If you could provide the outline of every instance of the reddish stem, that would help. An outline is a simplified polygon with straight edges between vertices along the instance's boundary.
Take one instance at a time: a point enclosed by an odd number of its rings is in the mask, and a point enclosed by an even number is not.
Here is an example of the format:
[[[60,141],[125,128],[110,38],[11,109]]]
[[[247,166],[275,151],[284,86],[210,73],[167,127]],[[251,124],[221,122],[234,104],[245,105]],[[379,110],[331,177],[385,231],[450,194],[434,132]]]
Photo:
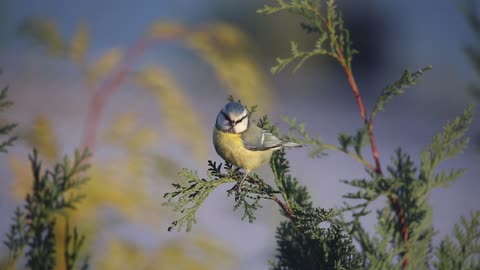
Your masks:
[[[400,231],[402,238],[402,240],[404,243],[408,241],[409,237],[409,233],[404,211],[399,202],[397,197],[393,195],[389,195],[389,199],[397,214],[400,226]],[[408,266],[409,262],[409,258],[405,257],[403,262],[402,264],[402,268],[406,268]]]
[[[292,210],[284,203],[279,199],[275,196],[272,196],[272,198],[282,209],[286,214],[287,212],[288,217],[293,221],[294,217]]]
[[[99,119],[107,101],[114,93],[120,89],[119,87],[127,77],[131,66],[132,66],[150,45],[150,39],[140,38],[127,52],[123,62],[119,68],[99,86],[99,88],[94,91],[94,94],[90,101],[88,113],[85,122],[85,127],[83,131],[83,147],[88,147],[91,151],[94,147],[96,142],[96,136]]]
[[[343,68],[348,80],[349,84],[356,99],[360,112],[360,114],[364,122],[367,127],[367,132],[369,137],[372,153],[374,159],[375,165],[375,170],[378,174],[382,175],[382,171],[380,163],[380,159],[373,131],[373,123],[369,122],[363,102],[359,91],[353,75],[349,68],[344,64],[342,64]]]
[[[117,69],[94,91],[89,103],[89,108],[85,123],[85,127],[83,131],[82,146],[92,150],[96,143],[96,135],[100,116],[108,99],[117,91],[128,75],[131,67],[143,54],[152,44],[154,40],[174,40],[183,37],[185,33],[184,28],[179,28],[174,31],[167,31],[146,37],[142,37],[135,42],[133,46],[129,48],[120,67]]]
[[[354,78],[353,74],[346,64],[345,60],[342,54],[340,54],[341,63],[348,80],[349,84],[356,99],[360,112],[360,114],[364,122],[367,127],[367,132],[369,137],[371,148],[372,153],[375,164],[375,170],[378,175],[384,175],[381,168],[380,159],[374,135],[373,128],[373,122],[368,119],[364,105],[361,96]],[[407,225],[404,211],[399,202],[397,197],[393,195],[389,195],[388,197],[392,205],[395,210],[400,226],[400,232],[404,243],[408,241],[409,235],[408,225]],[[409,263],[409,258],[405,257],[401,267],[403,268],[407,267]]]

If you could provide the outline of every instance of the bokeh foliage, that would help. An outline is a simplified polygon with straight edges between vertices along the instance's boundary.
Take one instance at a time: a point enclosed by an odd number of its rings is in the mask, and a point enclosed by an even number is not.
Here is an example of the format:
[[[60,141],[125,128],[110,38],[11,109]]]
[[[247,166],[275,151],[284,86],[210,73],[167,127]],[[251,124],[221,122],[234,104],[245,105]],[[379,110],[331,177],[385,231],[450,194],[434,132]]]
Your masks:
[[[159,244],[154,250],[145,251],[138,243],[110,231],[124,224],[139,226],[155,231],[161,226],[163,219],[169,215],[161,209],[157,194],[164,184],[159,178],[177,181],[178,162],[165,153],[153,150],[166,143],[169,136],[175,138],[179,144],[186,145],[196,159],[203,158],[207,153],[207,129],[199,123],[204,122],[199,112],[200,107],[191,100],[177,77],[183,76],[173,72],[166,66],[157,64],[146,66],[142,64],[141,58],[148,50],[161,49],[162,42],[175,42],[197,54],[213,72],[218,82],[229,92],[250,101],[262,97],[261,107],[268,109],[271,104],[271,91],[264,75],[252,54],[253,48],[250,38],[239,29],[231,25],[220,23],[192,27],[172,21],[155,22],[129,47],[124,48],[117,46],[108,49],[97,57],[92,57],[90,50],[94,41],[91,37],[91,30],[87,22],[79,23],[70,38],[63,37],[54,21],[40,17],[31,17],[23,22],[18,32],[50,55],[71,63],[80,73],[90,103],[85,108],[89,115],[83,131],[84,145],[91,148],[93,155],[89,172],[90,181],[84,185],[83,192],[88,195],[79,203],[77,211],[67,211],[70,225],[78,226],[87,237],[84,241],[85,250],[93,251],[91,261],[95,268],[107,269],[130,269],[135,266],[147,269],[157,269],[159,265],[168,269],[228,269],[234,257],[227,248],[208,236],[179,237],[174,241]],[[145,91],[152,96],[158,107],[161,128],[157,129],[142,124],[141,115],[132,112],[127,108],[101,130],[98,124],[103,114],[103,108],[128,78],[132,78],[136,88],[131,91]],[[53,121],[41,115],[36,115],[30,127],[21,127],[22,141],[29,147],[35,147],[46,164],[54,165],[68,146],[63,144]],[[17,198],[23,198],[32,185],[28,164],[23,158],[12,156],[9,162],[15,177],[12,190]],[[68,232],[64,220],[58,220],[52,228],[56,236],[55,249],[59,255],[55,261],[61,261],[66,247],[65,238]],[[97,149],[108,149],[116,154],[103,159],[96,155]],[[106,240],[105,248],[96,253],[100,240]],[[65,269],[65,264],[57,264],[55,269]]]
[[[68,270],[73,270],[76,266],[81,248],[85,240],[85,236],[79,234],[76,226],[72,230],[69,223],[67,211],[75,209],[84,196],[79,190],[88,180],[84,173],[90,167],[86,162],[90,155],[88,151],[75,152],[73,161],[65,155],[63,162],[55,164],[51,169],[44,169],[35,149],[33,154],[29,156],[33,181],[33,185],[30,192],[26,195],[23,207],[17,207],[8,233],[5,242],[9,252],[7,260],[6,269],[15,269],[16,262],[24,253],[26,260],[26,267],[33,269],[44,269],[49,270],[60,266]],[[55,232],[58,225],[57,221],[63,216],[65,222],[64,233],[62,239]],[[56,240],[61,240],[65,245],[63,250],[58,251],[56,247]],[[85,259],[81,269],[86,269],[88,265],[88,259]]]
[[[17,127],[17,123],[2,123],[0,126],[0,136],[2,136],[2,139],[0,145],[0,152],[5,153],[8,151],[7,148],[12,146],[15,140],[19,139],[18,138],[17,136],[11,134],[13,130]],[[0,92],[0,112],[3,112],[13,105],[13,104],[14,103],[7,99],[8,90],[8,86],[4,86]],[[0,69],[0,73],[1,75],[1,71]]]
[[[268,108],[273,97],[270,87],[262,70],[253,56],[253,43],[248,35],[235,26],[224,23],[207,24],[194,27],[171,21],[160,21],[153,23],[137,41],[142,43],[145,48],[155,46],[167,41],[175,41],[180,45],[190,49],[205,61],[213,70],[216,77],[226,91],[243,100],[250,103],[257,103],[263,108]],[[70,42],[64,40],[58,30],[55,23],[48,19],[38,17],[34,17],[27,20],[19,27],[19,31],[23,36],[27,37],[35,44],[43,45],[49,53],[72,60],[79,66],[90,85],[95,86],[128,60],[128,50],[115,47],[108,50],[102,55],[95,59],[90,59],[88,52],[90,41],[88,24],[80,23]],[[146,77],[147,86],[152,82],[148,75],[154,70],[164,70],[161,79],[169,78],[170,83],[176,81],[175,74],[168,73],[168,66],[147,68],[137,74],[139,78]],[[158,79],[157,84],[164,87],[165,82]],[[179,87],[176,91],[180,96],[183,92]],[[168,100],[161,103],[168,108]],[[181,97],[188,99],[185,95]]]

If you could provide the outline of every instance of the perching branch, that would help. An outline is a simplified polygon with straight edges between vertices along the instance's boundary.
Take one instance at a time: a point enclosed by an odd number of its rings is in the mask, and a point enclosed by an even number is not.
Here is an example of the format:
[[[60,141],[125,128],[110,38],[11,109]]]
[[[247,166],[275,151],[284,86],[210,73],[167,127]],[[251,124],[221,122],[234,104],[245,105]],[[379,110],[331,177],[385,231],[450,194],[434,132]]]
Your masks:
[[[164,205],[172,207],[176,211],[182,214],[180,218],[172,223],[168,229],[169,231],[176,227],[179,231],[185,228],[188,232],[196,222],[196,213],[203,203],[206,198],[217,188],[222,185],[230,183],[236,183],[232,188],[227,191],[228,195],[235,194],[235,202],[234,209],[243,208],[244,212],[242,219],[248,218],[249,223],[255,221],[254,211],[262,206],[258,203],[262,199],[273,200],[279,205],[289,218],[293,219],[293,211],[283,202],[275,196],[279,191],[267,184],[255,174],[251,173],[245,180],[241,189],[236,188],[238,184],[243,177],[243,173],[237,168],[228,163],[223,164],[210,161],[208,163],[209,167],[207,177],[202,178],[195,172],[185,169],[179,174],[184,182],[177,184],[172,184],[174,191],[163,194],[167,201]]]

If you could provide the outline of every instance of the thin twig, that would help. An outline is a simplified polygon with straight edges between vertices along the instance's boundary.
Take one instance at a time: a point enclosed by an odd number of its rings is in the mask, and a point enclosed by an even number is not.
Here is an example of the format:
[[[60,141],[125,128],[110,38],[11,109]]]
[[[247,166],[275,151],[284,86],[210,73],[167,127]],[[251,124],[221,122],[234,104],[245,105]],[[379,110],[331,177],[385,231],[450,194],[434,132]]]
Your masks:
[[[348,151],[346,151],[335,145],[329,144],[323,144],[323,148],[324,147],[327,149],[338,151],[344,153],[353,158],[364,165],[366,168],[372,171],[376,171],[376,167],[372,164],[366,160],[362,157],[352,152]]]
[[[373,122],[367,118],[366,111],[359,91],[352,72],[348,67],[345,60],[343,53],[339,56],[342,57],[343,61],[340,61],[347,77],[349,82],[349,84],[356,99],[360,112],[360,114],[364,122],[367,127],[367,132],[369,137],[371,148],[372,153],[375,164],[375,170],[377,174],[383,176],[380,162],[380,158],[376,144],[373,129]],[[409,237],[409,231],[408,226],[406,222],[405,213],[403,209],[398,200],[398,197],[392,194],[391,193],[388,197],[397,215],[400,227],[400,232],[404,243],[408,241]],[[405,257],[401,267],[403,268],[407,267],[409,263],[409,258]]]
[[[335,51],[334,58],[338,60],[344,70],[348,80],[351,89],[355,97],[360,113],[361,117],[366,125],[369,126],[367,130],[370,141],[371,149],[375,164],[375,171],[380,175],[382,175],[382,171],[378,152],[373,131],[373,126],[369,121],[367,116],[365,107],[362,99],[352,71],[343,52],[343,49],[336,38],[334,42]],[[316,8],[312,6],[312,8],[315,12],[318,17],[322,19],[323,23],[327,25],[327,27],[331,33],[335,32],[335,27],[330,18],[326,21],[324,17]]]
[[[369,123],[364,105],[359,91],[352,72],[348,68],[346,64],[342,64],[343,68],[348,80],[349,84],[356,99],[359,108],[360,114],[364,122],[367,127],[367,131],[370,141],[371,149],[375,164],[375,170],[379,175],[383,175],[381,167],[380,159],[376,145],[375,139],[373,131],[373,125]]]
[[[100,116],[108,100],[114,93],[120,89],[119,87],[124,81],[128,75],[131,67],[143,54],[146,49],[151,45],[151,39],[141,37],[127,52],[122,65],[103,82],[98,89],[94,91],[94,94],[90,100],[89,108],[83,132],[83,146],[91,149],[95,146],[97,129]]]
[[[92,150],[96,143],[96,135],[100,116],[108,100],[119,88],[128,76],[131,68],[144,53],[147,49],[153,45],[154,41],[163,41],[176,40],[185,36],[185,31],[181,30],[172,32],[172,31],[159,34],[141,36],[128,50],[120,67],[112,72],[102,84],[94,91],[89,103],[89,108],[85,122],[82,140],[82,146]]]
[[[398,217],[401,230],[400,232],[402,237],[402,240],[404,243],[408,241],[409,237],[409,233],[408,226],[406,223],[405,215],[404,211],[399,202],[397,196],[393,194],[389,194],[388,197],[393,206],[394,207]],[[408,266],[409,262],[409,258],[405,257],[403,262],[402,265],[402,269],[406,268]]]
[[[331,55],[337,60],[338,60],[344,70],[351,89],[355,97],[360,113],[360,115],[367,127],[367,131],[371,147],[372,154],[375,164],[374,170],[378,174],[382,176],[383,174],[381,166],[380,159],[373,130],[373,122],[368,119],[362,99],[352,71],[343,53],[343,49],[339,44],[337,39],[334,40],[335,53]],[[406,223],[405,215],[404,211],[399,202],[397,196],[390,194],[388,197],[395,211],[399,221],[401,229],[402,241],[407,242],[409,237],[408,226]],[[325,18],[313,4],[310,7],[318,18],[327,26],[328,30],[332,33],[335,31],[335,27],[330,18],[325,19]],[[402,268],[408,267],[409,260],[406,256],[402,264]],[[372,169],[368,162],[362,162],[367,168]],[[356,156],[349,155],[358,160],[359,160]]]
[[[348,82],[356,100],[360,113],[362,119],[367,127],[367,131],[369,138],[372,154],[375,164],[375,172],[379,175],[383,176],[379,155],[373,130],[373,121],[370,121],[367,116],[365,107],[362,99],[352,71],[344,55],[341,47],[335,39],[334,43],[336,52],[336,58],[341,65],[348,80]],[[395,211],[399,221],[402,238],[404,242],[408,241],[409,236],[408,227],[406,223],[405,213],[398,200],[398,197],[392,194],[388,196],[388,197]],[[410,259],[405,258],[402,264],[402,268],[405,268],[408,264]],[[328,24],[329,29],[333,27],[332,24]]]
[[[293,211],[284,203],[279,199],[276,196],[272,195],[272,198],[282,209],[288,215],[289,219],[293,221],[294,219]]]

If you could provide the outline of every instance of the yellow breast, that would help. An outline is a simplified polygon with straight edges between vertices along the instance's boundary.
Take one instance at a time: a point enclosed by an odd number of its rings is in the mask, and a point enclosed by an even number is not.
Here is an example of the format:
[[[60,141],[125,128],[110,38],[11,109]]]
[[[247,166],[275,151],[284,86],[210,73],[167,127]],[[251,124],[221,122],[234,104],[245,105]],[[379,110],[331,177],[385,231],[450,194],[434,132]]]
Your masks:
[[[213,135],[213,141],[216,152],[226,161],[238,167],[240,167],[248,171],[254,170],[270,159],[271,156],[274,149],[263,151],[252,151],[245,148],[242,141],[241,134],[228,133],[220,131],[216,128],[214,128]]]

